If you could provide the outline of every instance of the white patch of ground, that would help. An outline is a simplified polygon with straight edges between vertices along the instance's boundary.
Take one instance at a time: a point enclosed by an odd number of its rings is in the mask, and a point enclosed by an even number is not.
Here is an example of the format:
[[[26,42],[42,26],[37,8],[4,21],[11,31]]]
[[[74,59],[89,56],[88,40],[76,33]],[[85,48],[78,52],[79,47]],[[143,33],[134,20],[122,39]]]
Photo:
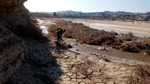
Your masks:
[[[48,30],[47,32],[48,27],[52,26],[50,25],[55,25],[57,24],[51,21],[49,21],[38,19],[37,18],[38,24],[39,24],[41,29],[42,29],[42,33],[47,34],[48,34]]]

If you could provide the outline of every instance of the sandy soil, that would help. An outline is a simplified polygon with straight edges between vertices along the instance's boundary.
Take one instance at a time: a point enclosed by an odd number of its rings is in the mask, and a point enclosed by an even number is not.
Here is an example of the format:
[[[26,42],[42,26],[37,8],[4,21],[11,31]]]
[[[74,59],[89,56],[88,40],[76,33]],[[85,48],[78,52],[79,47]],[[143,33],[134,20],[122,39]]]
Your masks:
[[[80,23],[82,23],[87,26],[101,28],[108,29],[114,31],[127,33],[131,32],[136,35],[150,36],[150,23],[144,22],[130,22],[116,21],[101,20],[97,20],[83,19],[66,19],[64,20]]]

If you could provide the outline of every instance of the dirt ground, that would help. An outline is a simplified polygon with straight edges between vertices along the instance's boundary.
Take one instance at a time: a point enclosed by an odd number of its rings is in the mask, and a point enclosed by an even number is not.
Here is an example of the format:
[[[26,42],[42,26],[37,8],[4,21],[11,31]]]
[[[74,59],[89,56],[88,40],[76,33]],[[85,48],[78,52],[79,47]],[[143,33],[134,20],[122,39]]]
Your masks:
[[[107,58],[104,56],[97,55],[87,54],[81,51],[71,49],[67,51],[59,56],[57,59],[58,64],[60,65],[63,72],[64,72],[60,78],[56,81],[56,84],[130,84],[129,77],[133,74],[135,73],[135,64],[133,63],[128,62],[128,63],[122,60],[123,61],[118,61],[113,59]]]
[[[108,29],[114,31],[127,33],[131,32],[136,35],[150,36],[150,23],[146,22],[135,22],[137,21],[131,22],[116,21],[101,20],[97,20],[83,19],[66,19],[64,20],[80,23],[82,23],[87,26],[101,28]]]

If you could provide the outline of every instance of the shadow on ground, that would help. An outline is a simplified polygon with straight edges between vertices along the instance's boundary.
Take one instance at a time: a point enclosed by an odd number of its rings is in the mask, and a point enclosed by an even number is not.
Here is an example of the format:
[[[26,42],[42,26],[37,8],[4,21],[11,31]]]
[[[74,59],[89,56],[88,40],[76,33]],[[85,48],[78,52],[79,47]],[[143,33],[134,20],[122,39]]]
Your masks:
[[[55,60],[55,56],[52,55],[51,51],[51,47],[49,43],[50,42],[39,42],[35,40],[31,39],[27,39],[24,41],[27,49],[26,50],[25,55],[25,59],[22,65],[22,67],[15,72],[12,77],[11,76],[5,84],[55,84],[56,80],[63,74],[62,69],[61,71],[59,64],[58,66],[56,59]]]

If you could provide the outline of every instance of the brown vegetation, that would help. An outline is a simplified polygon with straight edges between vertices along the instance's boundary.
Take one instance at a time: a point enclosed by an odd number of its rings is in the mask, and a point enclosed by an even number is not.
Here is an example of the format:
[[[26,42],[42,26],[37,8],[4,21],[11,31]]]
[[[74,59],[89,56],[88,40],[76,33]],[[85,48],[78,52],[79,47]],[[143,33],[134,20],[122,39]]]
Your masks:
[[[70,21],[66,21],[62,20],[57,22],[58,25],[52,26],[47,30],[52,33],[53,32],[57,29],[55,28],[61,27],[67,31],[64,33],[64,37],[71,38],[73,38],[77,40],[78,42],[88,44],[95,45],[108,46],[112,47],[116,49],[122,50],[124,51],[137,53],[142,52],[149,54],[150,48],[150,38],[141,38],[133,36],[133,34],[132,33],[124,34],[120,34],[118,35],[117,33],[113,32],[108,32],[101,30],[101,31],[94,29],[89,28],[89,27],[84,25],[81,23],[73,23]]]

